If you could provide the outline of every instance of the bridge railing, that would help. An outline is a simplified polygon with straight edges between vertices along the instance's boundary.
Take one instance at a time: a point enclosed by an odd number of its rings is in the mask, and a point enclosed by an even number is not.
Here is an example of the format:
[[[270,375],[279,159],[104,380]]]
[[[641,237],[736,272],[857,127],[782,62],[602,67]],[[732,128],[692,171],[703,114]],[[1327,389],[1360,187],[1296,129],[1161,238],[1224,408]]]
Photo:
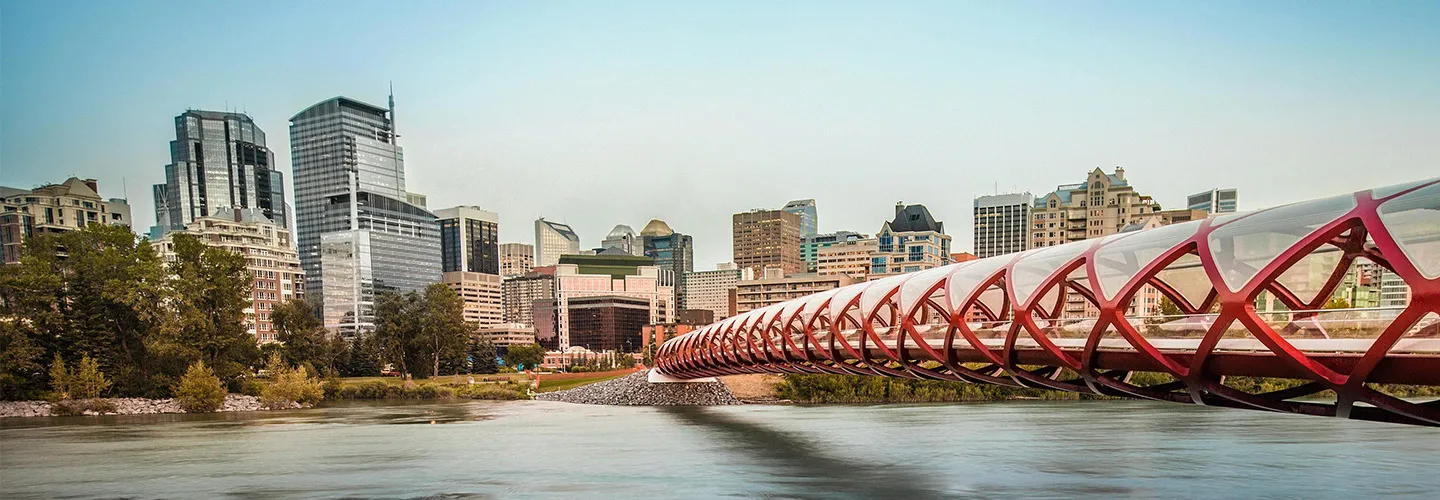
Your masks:
[[[754,372],[845,373],[1020,385],[1086,393],[1440,425],[1440,407],[1402,400],[1374,384],[1440,385],[1440,194],[1440,178],[1266,209],[1031,250],[861,283],[773,305],[729,318],[666,342],[659,350],[656,364],[665,374],[683,378]],[[1226,383],[1227,375],[1293,378],[1295,388],[1253,395]],[[1343,285],[1353,292],[1363,287],[1388,307],[1325,309]],[[1146,385],[1131,382],[1134,371],[1160,372],[1166,382]]]

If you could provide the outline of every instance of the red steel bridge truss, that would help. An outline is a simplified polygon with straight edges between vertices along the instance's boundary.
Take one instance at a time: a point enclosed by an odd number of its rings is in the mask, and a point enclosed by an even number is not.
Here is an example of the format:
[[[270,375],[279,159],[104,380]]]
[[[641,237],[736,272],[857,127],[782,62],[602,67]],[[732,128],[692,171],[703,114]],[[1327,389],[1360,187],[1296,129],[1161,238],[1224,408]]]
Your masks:
[[[987,258],[855,284],[746,312],[667,341],[657,351],[659,373],[681,379],[745,373],[830,373],[958,381],[1062,390],[1080,393],[1425,425],[1440,425],[1440,401],[1423,402],[1395,396],[1406,386],[1440,386],[1440,178],[1322,199]],[[1348,289],[1375,289],[1377,282],[1387,307],[1326,309],[1331,297]],[[1290,378],[1288,388],[1266,392],[1247,392],[1233,377]],[[1181,315],[1140,314],[1165,299],[1174,304]]]

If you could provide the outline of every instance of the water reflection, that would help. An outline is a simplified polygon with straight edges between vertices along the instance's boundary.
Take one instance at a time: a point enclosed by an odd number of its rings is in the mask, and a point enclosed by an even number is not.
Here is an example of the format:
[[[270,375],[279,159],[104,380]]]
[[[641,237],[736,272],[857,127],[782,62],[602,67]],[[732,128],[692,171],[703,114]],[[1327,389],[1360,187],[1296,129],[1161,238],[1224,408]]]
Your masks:
[[[743,455],[742,459],[767,468],[766,482],[783,487],[785,496],[792,498],[933,498],[941,496],[936,485],[926,477],[914,474],[904,466],[857,462],[826,455],[813,442],[813,438],[775,430],[706,407],[661,407],[661,412],[683,423],[703,427],[715,433],[716,444]]]

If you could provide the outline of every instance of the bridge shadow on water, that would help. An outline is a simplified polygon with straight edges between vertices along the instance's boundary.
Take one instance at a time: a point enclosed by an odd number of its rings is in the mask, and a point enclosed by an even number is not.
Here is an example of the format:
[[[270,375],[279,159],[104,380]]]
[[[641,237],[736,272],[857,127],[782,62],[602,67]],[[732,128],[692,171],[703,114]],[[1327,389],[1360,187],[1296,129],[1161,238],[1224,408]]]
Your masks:
[[[683,423],[708,429],[733,453],[744,455],[749,463],[765,468],[768,472],[766,483],[778,487],[779,491],[768,492],[763,496],[775,498],[818,499],[861,498],[902,498],[906,499],[943,498],[953,496],[944,493],[926,476],[913,474],[903,465],[862,462],[827,455],[812,442],[801,436],[744,421],[732,415],[706,407],[670,406],[659,407],[660,411]]]

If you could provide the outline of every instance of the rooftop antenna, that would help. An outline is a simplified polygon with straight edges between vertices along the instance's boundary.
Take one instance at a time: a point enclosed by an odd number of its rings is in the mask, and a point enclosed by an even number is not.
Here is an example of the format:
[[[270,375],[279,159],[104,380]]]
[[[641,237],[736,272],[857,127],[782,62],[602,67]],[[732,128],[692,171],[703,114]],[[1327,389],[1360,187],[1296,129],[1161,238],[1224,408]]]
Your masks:
[[[393,80],[389,82],[388,106],[390,115],[392,139],[392,143],[398,145],[398,141],[394,140],[399,138],[398,129],[396,128],[395,111],[395,104],[393,88]]]

